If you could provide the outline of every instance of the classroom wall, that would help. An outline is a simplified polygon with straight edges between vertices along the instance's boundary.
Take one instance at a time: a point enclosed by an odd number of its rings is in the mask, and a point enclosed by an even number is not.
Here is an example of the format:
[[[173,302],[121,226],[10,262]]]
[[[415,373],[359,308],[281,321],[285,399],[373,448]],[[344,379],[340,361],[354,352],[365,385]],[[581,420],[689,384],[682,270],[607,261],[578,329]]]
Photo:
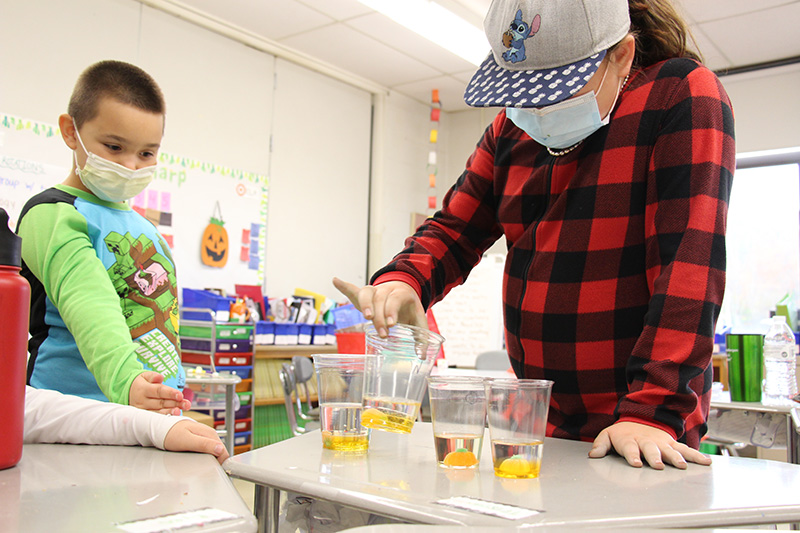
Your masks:
[[[370,275],[387,263],[403,246],[404,241],[411,233],[411,213],[428,213],[427,202],[429,191],[427,162],[429,153],[432,149],[437,151],[437,164],[446,157],[441,148],[444,144],[441,138],[436,146],[430,144],[430,129],[435,124],[430,121],[430,108],[395,91],[378,101],[377,110],[384,109],[383,115],[377,118],[378,126],[376,133],[377,158],[373,182],[371,213],[372,219],[370,235]],[[437,191],[443,191],[445,187],[439,186]],[[447,129],[440,126],[441,131]]]
[[[357,283],[366,283],[368,273],[367,256],[369,229],[370,168],[386,168],[391,191],[398,191],[378,214],[388,221],[371,216],[374,226],[394,229],[396,220],[407,231],[409,215],[426,196],[426,190],[417,197],[404,189],[417,159],[422,183],[427,150],[419,146],[408,151],[404,139],[427,138],[428,119],[426,106],[397,95],[388,95],[381,110],[392,119],[386,126],[385,158],[403,164],[389,164],[371,159],[373,96],[369,91],[299,66],[133,0],[76,0],[68,2],[30,0],[2,4],[4,31],[0,33],[0,112],[54,125],[65,108],[75,80],[84,67],[100,59],[114,58],[138,64],[154,76],[166,94],[168,113],[162,151],[269,177],[265,276],[266,294],[286,298],[297,286],[342,299],[329,281],[334,274]],[[228,291],[248,277],[231,268],[211,269],[201,265],[197,256],[182,258],[176,253],[180,284],[185,287],[220,287]],[[67,149],[40,155],[44,162],[68,167],[71,154]],[[183,192],[205,202],[216,197],[214,187]],[[201,232],[212,212],[200,208],[183,216],[195,216]],[[230,235],[235,253],[239,235]],[[392,248],[400,237],[391,237]]]
[[[427,213],[430,107],[397,93],[375,94],[290,63],[133,0],[29,0],[3,3],[0,14],[6,23],[0,35],[0,112],[53,124],[65,107],[77,74],[90,63],[109,57],[138,63],[159,81],[169,101],[164,151],[270,177],[265,269],[267,294],[287,297],[297,285],[341,300],[329,281],[334,274],[360,284],[395,254],[410,231],[412,212]],[[800,104],[792,94],[800,81],[800,67],[793,66],[721,78],[734,104],[738,148],[741,152],[800,145]],[[466,160],[496,111],[473,110],[441,114],[438,146],[437,204],[462,172]],[[218,286],[231,291],[238,275],[229,270],[211,271],[189,262],[178,267],[182,286]],[[293,98],[274,81],[282,76],[289,83],[307,90],[305,100]],[[45,163],[67,165],[70,153],[41,154]],[[204,200],[215,191],[202,190],[189,192]],[[200,223],[206,222],[211,213],[201,212]],[[314,101],[315,88],[326,96]],[[492,250],[503,252],[502,241]]]
[[[735,120],[737,152],[740,153],[800,146],[800,100],[797,96],[797,89],[800,85],[800,64],[762,70],[754,72],[720,77],[721,81],[732,102]]]

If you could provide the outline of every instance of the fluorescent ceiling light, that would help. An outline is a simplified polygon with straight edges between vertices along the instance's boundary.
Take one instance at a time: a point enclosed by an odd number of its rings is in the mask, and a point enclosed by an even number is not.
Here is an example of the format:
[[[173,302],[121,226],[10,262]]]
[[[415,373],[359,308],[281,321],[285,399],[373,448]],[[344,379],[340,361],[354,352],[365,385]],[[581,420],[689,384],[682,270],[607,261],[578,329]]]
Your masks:
[[[484,60],[489,51],[489,46],[483,31],[432,0],[358,0],[363,4],[379,12],[405,27],[477,66]]]

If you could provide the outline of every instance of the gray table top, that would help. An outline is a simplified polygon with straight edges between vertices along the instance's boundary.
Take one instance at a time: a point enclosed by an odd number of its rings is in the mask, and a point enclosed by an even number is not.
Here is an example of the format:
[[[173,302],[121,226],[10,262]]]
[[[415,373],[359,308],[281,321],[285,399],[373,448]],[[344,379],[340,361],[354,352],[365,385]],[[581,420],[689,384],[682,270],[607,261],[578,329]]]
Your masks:
[[[196,519],[196,511],[206,508],[209,515],[233,515],[224,520],[179,531],[256,531],[256,520],[226,474],[213,457],[206,454],[166,452],[155,448],[50,444],[24,445],[22,459],[15,467],[0,471],[0,529],[3,533],[26,532],[78,532],[82,533],[126,531],[120,526],[130,522],[161,517],[160,520]]]
[[[223,465],[232,476],[280,490],[295,492],[409,522],[448,525],[541,526],[716,527],[800,521],[800,501],[796,489],[800,484],[800,466],[779,462],[746,458],[715,456],[712,467],[691,464],[684,471],[669,467],[661,472],[648,468],[635,469],[615,455],[600,459],[588,459],[589,443],[557,439],[546,439],[541,477],[530,480],[510,480],[494,477],[487,431],[479,467],[475,472],[452,472],[436,466],[431,425],[418,422],[409,436],[373,431],[368,454],[350,455],[323,449],[318,431],[235,456]],[[533,516],[512,520],[436,504],[439,499],[463,496],[543,511]]]

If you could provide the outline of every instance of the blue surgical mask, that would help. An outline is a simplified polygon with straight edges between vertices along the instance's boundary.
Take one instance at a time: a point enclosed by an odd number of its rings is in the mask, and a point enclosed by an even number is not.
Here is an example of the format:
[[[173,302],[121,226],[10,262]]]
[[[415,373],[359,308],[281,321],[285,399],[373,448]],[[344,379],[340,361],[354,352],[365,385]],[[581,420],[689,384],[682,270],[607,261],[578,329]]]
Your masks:
[[[566,148],[577,144],[608,123],[619,94],[619,89],[606,118],[601,118],[596,98],[596,92],[592,91],[584,95],[542,108],[506,108],[506,116],[518,127],[527,133],[532,139],[545,146],[552,149]],[[605,79],[608,69],[606,68],[600,83],[599,91]]]

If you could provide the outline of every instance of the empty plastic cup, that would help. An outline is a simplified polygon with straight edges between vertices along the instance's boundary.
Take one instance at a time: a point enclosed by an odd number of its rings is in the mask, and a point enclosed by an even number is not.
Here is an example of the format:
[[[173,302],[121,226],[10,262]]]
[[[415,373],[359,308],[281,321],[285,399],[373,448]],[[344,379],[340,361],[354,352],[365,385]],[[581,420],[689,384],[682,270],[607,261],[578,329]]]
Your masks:
[[[410,433],[418,414],[426,388],[426,382],[444,340],[442,336],[428,330],[408,325],[397,325],[389,329],[387,338],[380,338],[371,324],[366,331],[366,350],[375,357],[367,360],[367,379],[364,397],[364,410],[361,421],[366,427],[398,433]]]
[[[340,451],[363,452],[367,450],[369,445],[369,429],[361,425],[363,399],[365,380],[366,361],[369,357],[362,354],[315,354],[313,358],[317,376],[321,431],[324,448]]]
[[[548,380],[508,379],[487,379],[485,383],[489,429],[495,475],[499,477],[521,479],[538,477],[540,472],[551,390],[553,382]]]

